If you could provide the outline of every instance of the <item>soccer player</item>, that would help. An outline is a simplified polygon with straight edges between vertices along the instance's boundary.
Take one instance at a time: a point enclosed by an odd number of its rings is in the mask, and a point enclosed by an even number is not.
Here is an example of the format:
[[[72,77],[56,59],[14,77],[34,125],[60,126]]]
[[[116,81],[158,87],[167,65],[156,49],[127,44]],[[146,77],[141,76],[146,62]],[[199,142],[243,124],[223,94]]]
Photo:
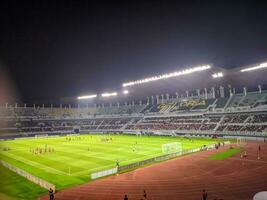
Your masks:
[[[128,198],[126,194],[124,197],[124,200],[128,200]]]
[[[116,166],[119,167],[119,160],[116,160]]]

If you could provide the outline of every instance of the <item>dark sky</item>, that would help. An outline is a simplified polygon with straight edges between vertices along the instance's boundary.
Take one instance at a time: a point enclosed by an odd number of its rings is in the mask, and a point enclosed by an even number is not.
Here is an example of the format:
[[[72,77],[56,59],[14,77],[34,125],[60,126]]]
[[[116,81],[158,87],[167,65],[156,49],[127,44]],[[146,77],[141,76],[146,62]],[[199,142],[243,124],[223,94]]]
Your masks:
[[[1,3],[0,54],[0,60],[4,65],[18,90],[23,101],[31,102],[35,100],[46,100],[67,96],[77,95],[84,92],[100,92],[104,90],[120,88],[122,82],[170,71],[176,70],[180,67],[193,66],[199,64],[212,63],[218,67],[230,68],[260,62],[267,60],[267,2],[261,1],[188,1],[114,1],[47,1],[8,0]]]

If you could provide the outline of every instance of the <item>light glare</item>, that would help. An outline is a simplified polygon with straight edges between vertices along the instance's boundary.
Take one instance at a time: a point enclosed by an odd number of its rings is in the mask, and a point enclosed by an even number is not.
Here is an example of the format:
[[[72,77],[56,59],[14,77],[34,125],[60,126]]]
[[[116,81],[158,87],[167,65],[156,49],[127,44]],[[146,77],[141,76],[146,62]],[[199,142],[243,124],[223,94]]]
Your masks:
[[[246,68],[241,70],[241,72],[244,72],[256,70],[260,69],[265,68],[267,67],[267,63],[263,63],[257,66]]]
[[[218,78],[223,77],[223,73],[221,72],[219,72],[212,75],[213,78]]]
[[[97,97],[97,96],[95,93],[94,95],[90,95],[80,96],[76,98],[80,100],[83,99],[91,99]]]
[[[113,96],[117,96],[117,92],[114,92],[110,93],[104,93],[100,95],[103,97],[108,97]]]
[[[192,72],[203,71],[211,68],[211,66],[209,65],[204,65],[202,66],[195,67],[193,68],[189,68],[184,70],[171,73],[147,78],[130,82],[126,83],[123,83],[123,87],[131,86],[145,83],[159,80],[164,79],[166,79],[179,76],[194,73]]]
[[[128,94],[130,92],[128,90],[124,90],[123,92],[124,94]]]

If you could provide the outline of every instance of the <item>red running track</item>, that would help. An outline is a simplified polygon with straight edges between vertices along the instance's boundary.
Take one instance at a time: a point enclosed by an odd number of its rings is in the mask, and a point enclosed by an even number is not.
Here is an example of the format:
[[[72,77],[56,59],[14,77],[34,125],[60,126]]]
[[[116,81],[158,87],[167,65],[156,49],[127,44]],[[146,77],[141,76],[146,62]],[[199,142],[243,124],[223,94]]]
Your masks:
[[[254,143],[250,142],[244,146],[248,156],[245,160],[240,158],[240,154],[222,161],[213,161],[208,159],[208,156],[219,151],[223,151],[223,149],[197,153],[150,166],[138,169],[134,171],[98,180],[58,192],[56,195],[56,200],[117,200],[123,199],[124,195],[128,195],[129,200],[138,200],[142,198],[143,190],[146,190],[148,200],[201,200],[202,189],[206,189],[208,193],[208,199],[241,200],[251,200],[256,192],[267,190],[267,144],[261,143]],[[261,145],[261,153],[262,159],[257,160],[257,150],[259,144]],[[43,200],[49,199],[47,195],[40,198]]]

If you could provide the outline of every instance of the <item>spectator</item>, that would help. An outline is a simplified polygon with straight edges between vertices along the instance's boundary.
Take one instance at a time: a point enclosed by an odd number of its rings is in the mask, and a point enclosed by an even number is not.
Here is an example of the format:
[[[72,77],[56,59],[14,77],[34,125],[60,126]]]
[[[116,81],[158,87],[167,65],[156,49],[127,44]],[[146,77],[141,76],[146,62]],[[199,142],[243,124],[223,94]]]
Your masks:
[[[54,200],[54,192],[52,188],[50,188],[49,192],[50,200]]]
[[[205,189],[204,189],[202,193],[202,200],[207,200],[207,197],[208,195]]]
[[[144,199],[147,199],[146,189],[145,191],[144,189],[143,194]]]
[[[128,198],[126,194],[124,197],[124,200],[128,200]]]

